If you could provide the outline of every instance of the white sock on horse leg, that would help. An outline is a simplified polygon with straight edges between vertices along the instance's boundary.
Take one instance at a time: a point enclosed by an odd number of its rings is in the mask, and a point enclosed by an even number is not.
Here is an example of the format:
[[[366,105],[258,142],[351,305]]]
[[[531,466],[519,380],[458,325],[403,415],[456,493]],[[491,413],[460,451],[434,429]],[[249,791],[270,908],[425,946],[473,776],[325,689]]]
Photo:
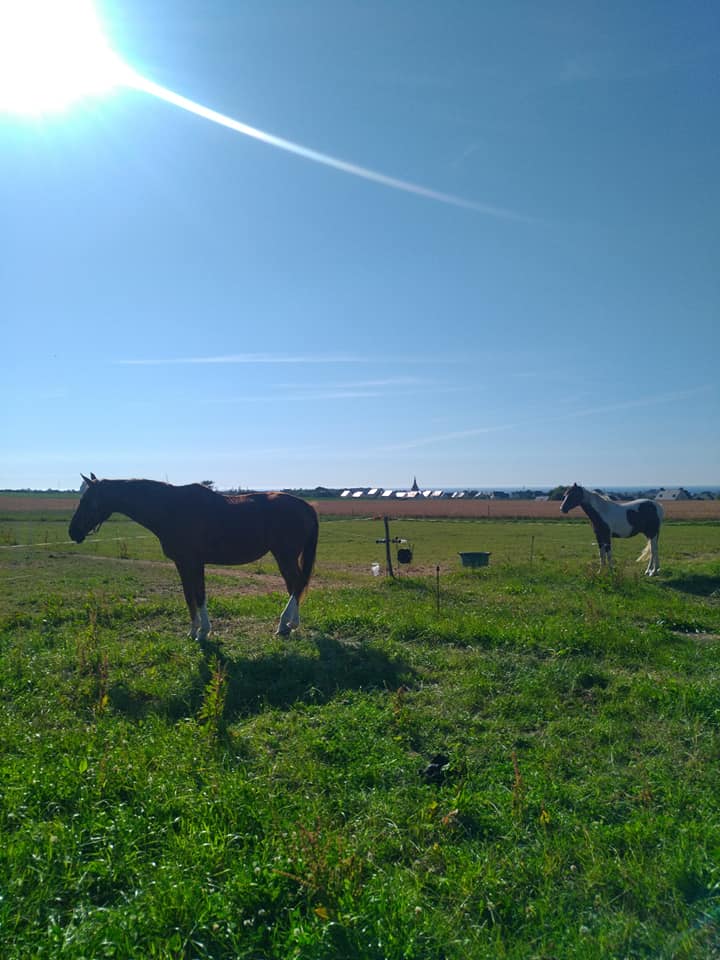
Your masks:
[[[211,630],[211,625],[208,614],[206,602],[199,608],[199,626],[198,639],[203,640],[207,638]]]
[[[294,595],[291,595],[281,615],[278,632],[283,633],[299,626],[299,612],[297,600]]]

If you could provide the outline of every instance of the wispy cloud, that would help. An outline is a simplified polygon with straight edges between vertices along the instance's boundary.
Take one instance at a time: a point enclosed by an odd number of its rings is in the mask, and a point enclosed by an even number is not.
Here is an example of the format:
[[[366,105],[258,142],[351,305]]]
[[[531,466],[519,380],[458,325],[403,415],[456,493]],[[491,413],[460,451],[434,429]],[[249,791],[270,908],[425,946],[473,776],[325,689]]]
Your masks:
[[[426,446],[466,439],[513,429],[516,424],[505,424],[501,425],[478,427],[417,438],[381,446],[377,448],[379,452],[390,452],[408,450]]]
[[[468,145],[455,157],[450,160],[447,166],[452,169],[456,169],[464,164],[473,156],[482,150],[482,144],[478,142],[474,141]]]
[[[592,416],[599,414],[621,412],[626,410],[650,407],[688,400],[713,391],[713,385],[705,384],[684,390],[671,392],[664,394],[647,396],[631,400],[624,400],[613,403],[572,410],[568,410],[562,414],[532,422],[557,422],[570,419]]]
[[[600,414],[624,412],[628,410],[658,406],[689,400],[713,391],[713,385],[706,384],[685,390],[621,401],[614,403],[566,411],[557,415],[541,417],[491,426],[486,425],[410,439],[379,447],[378,452],[385,452],[409,450],[427,446],[465,440],[485,435],[563,422],[578,418],[589,417]]]
[[[308,353],[290,354],[260,352],[256,353],[230,353],[206,356],[121,358],[114,361],[115,365],[126,366],[173,366],[236,365],[353,365],[370,364],[374,367],[391,364],[396,368],[404,364],[416,365],[431,364],[435,367],[439,365],[455,365],[467,362],[467,357],[455,356],[392,355],[384,356],[344,353]],[[385,381],[400,379],[396,378],[380,378]]]
[[[397,399],[408,397],[434,396],[469,392],[473,387],[466,385],[451,385],[427,378],[408,376],[391,377],[362,380],[342,380],[320,383],[314,381],[302,383],[291,383],[287,382],[271,385],[260,394],[224,395],[206,396],[201,402],[208,404],[228,404],[282,402],[292,401],[299,403],[317,401],[390,398]]]
[[[396,377],[359,380],[329,382],[322,385],[327,389],[371,389],[416,386],[430,386],[434,382],[425,378],[410,376],[398,376]],[[318,386],[314,384],[281,383],[276,385],[280,389],[314,390]]]
[[[369,399],[382,397],[387,395],[379,390],[366,390],[334,389],[320,390],[316,389],[305,391],[279,391],[267,393],[208,397],[202,398],[200,402],[207,405],[231,405],[279,402],[285,404],[289,402],[337,400],[348,399]]]
[[[372,362],[370,357],[347,354],[295,354],[245,353],[210,356],[120,359],[115,362],[120,365],[137,366],[209,365],[229,364],[350,364]]]

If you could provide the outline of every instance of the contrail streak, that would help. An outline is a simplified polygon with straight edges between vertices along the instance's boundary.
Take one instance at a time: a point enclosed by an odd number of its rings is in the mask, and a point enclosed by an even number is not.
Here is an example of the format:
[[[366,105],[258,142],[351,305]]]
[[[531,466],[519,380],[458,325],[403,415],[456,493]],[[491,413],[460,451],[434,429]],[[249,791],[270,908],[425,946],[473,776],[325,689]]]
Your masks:
[[[433,190],[414,183],[390,176],[318,151],[259,129],[204,106],[170,90],[138,74],[127,67],[122,81],[127,85],[145,92],[203,118],[267,144],[306,159],[332,168],[341,172],[373,182],[392,189],[398,190],[428,199],[497,218],[516,221],[529,222],[529,218],[510,210],[469,200],[459,196]]]

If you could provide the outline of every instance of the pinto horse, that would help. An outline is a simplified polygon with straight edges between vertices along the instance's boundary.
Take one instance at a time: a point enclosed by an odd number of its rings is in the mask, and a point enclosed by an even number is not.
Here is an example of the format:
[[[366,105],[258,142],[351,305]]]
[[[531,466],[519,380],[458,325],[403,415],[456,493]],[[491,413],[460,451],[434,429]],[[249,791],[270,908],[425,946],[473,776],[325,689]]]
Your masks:
[[[664,514],[662,506],[654,500],[642,499],[618,503],[599,493],[590,491],[576,484],[566,490],[560,509],[565,514],[579,505],[590,520],[598,543],[601,566],[605,563],[612,564],[611,541],[612,537],[629,538],[641,532],[649,541],[637,561],[648,561],[645,574],[651,576],[659,572],[658,537]]]
[[[158,537],[165,555],[174,562],[179,573],[191,619],[191,637],[203,642],[211,630],[207,611],[205,585],[205,564],[247,564],[271,552],[276,560],[290,596],[281,615],[277,633],[284,636],[299,625],[299,602],[309,582],[315,559],[319,528],[316,510],[305,501],[285,493],[253,493],[235,496],[222,495],[200,484],[178,486],[146,479],[98,480],[93,473],[89,478],[83,477],[86,488],[69,525],[69,536],[79,544],[114,512],[121,513],[145,527]]]

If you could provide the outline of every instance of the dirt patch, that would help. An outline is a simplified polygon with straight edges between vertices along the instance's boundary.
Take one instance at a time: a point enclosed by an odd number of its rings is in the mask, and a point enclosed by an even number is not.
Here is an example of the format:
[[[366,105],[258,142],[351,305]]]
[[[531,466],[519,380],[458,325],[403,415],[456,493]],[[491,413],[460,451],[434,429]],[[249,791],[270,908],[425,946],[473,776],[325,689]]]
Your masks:
[[[61,512],[74,511],[79,501],[79,497],[69,498],[30,496],[0,495],[0,512],[43,512],[56,511]]]

